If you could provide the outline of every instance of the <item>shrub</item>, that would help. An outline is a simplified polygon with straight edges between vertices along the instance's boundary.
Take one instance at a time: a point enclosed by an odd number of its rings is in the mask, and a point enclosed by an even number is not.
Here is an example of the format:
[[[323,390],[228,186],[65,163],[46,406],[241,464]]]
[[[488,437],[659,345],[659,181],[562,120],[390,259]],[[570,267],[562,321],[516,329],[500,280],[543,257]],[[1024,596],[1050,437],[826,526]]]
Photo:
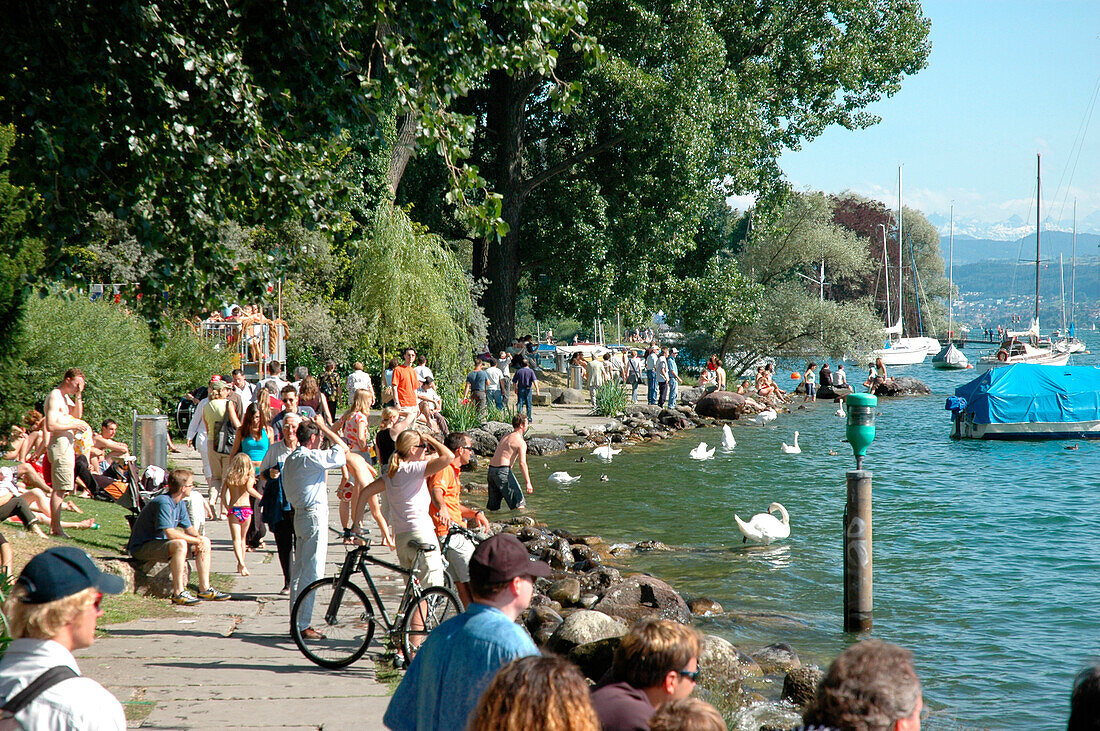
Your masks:
[[[228,374],[236,366],[233,354],[214,349],[212,341],[201,337],[188,326],[181,323],[172,328],[156,350],[156,362],[157,395],[164,413],[170,413],[184,394],[207,383],[213,374]]]
[[[440,396],[442,400],[441,412],[448,422],[449,430],[454,431],[465,431],[479,427],[484,423],[478,414],[476,406],[473,402],[462,403],[461,393],[448,383],[437,383]]]
[[[601,416],[616,416],[624,411],[627,401],[627,394],[621,383],[614,382],[606,382],[596,390],[596,403],[595,412]]]

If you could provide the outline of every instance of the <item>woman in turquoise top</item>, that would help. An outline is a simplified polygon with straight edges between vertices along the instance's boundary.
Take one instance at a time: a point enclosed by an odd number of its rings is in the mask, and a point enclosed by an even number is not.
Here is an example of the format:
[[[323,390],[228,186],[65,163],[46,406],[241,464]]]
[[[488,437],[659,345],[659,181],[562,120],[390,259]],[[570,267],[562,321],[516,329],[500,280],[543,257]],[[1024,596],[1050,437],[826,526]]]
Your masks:
[[[258,476],[260,464],[274,440],[273,429],[268,425],[265,415],[257,403],[253,402],[248,407],[237,433],[230,458],[241,452],[249,455]],[[265,548],[263,538],[266,532],[262,521],[250,521],[246,541],[249,549]],[[259,499],[250,498],[252,510],[258,514],[259,508]]]

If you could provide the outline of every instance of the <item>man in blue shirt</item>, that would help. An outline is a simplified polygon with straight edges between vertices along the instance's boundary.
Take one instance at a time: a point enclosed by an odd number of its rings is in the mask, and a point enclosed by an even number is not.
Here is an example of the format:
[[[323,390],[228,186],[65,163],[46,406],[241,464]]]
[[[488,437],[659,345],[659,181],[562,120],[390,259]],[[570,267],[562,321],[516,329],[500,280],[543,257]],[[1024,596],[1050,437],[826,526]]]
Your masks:
[[[675,409],[678,395],[678,385],[683,382],[678,373],[678,364],[676,360],[678,353],[678,349],[672,348],[669,353],[667,361],[669,373],[668,380],[669,391],[668,400],[668,409]]]
[[[145,505],[135,520],[128,546],[129,555],[140,561],[169,563],[173,586],[172,601],[177,604],[192,605],[204,600],[223,601],[231,596],[211,587],[209,579],[211,543],[207,537],[199,534],[192,525],[187,508],[187,502],[194,486],[192,470],[181,468],[168,473],[168,492],[157,496]],[[198,578],[199,591],[197,597],[184,587],[184,569],[188,556],[193,551]]]
[[[532,600],[535,577],[549,577],[550,569],[546,563],[533,560],[524,545],[512,534],[500,533],[481,543],[470,560],[470,588],[473,601],[464,613],[443,623],[430,634],[414,658],[385,713],[384,724],[395,731],[417,731],[463,729],[481,694],[501,667],[514,659],[539,654],[535,644],[523,628],[514,622]]]

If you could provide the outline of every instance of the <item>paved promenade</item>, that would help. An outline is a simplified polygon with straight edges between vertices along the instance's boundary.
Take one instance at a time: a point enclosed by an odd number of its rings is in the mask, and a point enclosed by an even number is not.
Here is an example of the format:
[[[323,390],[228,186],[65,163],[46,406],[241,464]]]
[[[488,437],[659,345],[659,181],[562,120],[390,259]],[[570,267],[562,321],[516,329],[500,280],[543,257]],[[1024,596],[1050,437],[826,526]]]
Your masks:
[[[226,521],[206,523],[213,545],[213,571],[234,575],[233,600],[179,608],[178,616],[139,620],[107,628],[110,634],[76,655],[83,673],[101,682],[125,704],[131,728],[176,729],[196,728],[281,729],[379,729],[391,690],[375,678],[375,660],[381,652],[378,631],[367,655],[345,670],[329,671],[310,663],[298,650],[289,636],[289,601],[277,592],[284,585],[272,536],[267,537],[268,549],[248,554],[249,577],[238,577]],[[397,576],[376,569],[372,574],[392,613],[402,586]],[[192,467],[201,482],[201,469],[196,452],[183,446],[184,452],[171,458],[180,466]],[[340,541],[329,546],[329,575],[346,554]],[[331,525],[339,523],[334,489],[331,505]],[[375,548],[381,557],[397,560],[390,550]],[[338,471],[328,482],[334,488],[339,476]]]

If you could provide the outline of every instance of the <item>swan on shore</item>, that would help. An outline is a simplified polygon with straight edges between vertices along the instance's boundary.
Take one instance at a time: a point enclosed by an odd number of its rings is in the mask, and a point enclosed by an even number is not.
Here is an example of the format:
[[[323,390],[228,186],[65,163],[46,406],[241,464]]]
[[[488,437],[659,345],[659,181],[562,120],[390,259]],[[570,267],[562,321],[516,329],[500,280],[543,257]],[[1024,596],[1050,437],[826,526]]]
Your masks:
[[[748,422],[754,425],[764,426],[773,421],[777,418],[777,412],[773,409],[768,409],[761,412],[754,417],[748,419]]]
[[[721,446],[727,450],[733,450],[736,446],[736,441],[729,425],[723,425],[723,433]]]
[[[692,459],[699,460],[708,460],[713,458],[715,451],[713,447],[708,450],[706,442],[699,442],[701,443],[688,454]]]
[[[768,512],[754,515],[747,524],[735,514],[734,518],[743,537],[743,542],[752,541],[766,546],[776,540],[789,537],[790,533],[789,515],[784,507],[776,501],[769,505]],[[781,520],[770,514],[774,512],[780,512]]]
[[[781,451],[786,454],[801,454],[802,451],[798,443],[799,432],[795,430],[793,445],[789,445],[783,442],[781,446]]]
[[[549,482],[560,485],[569,485],[581,479],[581,476],[571,476],[567,471],[558,471],[549,475],[548,480]]]

